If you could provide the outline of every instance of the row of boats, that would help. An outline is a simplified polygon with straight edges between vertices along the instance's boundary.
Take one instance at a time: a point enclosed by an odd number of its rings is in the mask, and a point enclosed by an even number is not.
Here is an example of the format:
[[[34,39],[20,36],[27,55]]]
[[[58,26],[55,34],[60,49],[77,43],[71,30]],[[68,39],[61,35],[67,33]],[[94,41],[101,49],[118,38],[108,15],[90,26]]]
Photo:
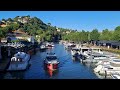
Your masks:
[[[110,77],[114,79],[120,79],[120,60],[117,55],[112,53],[113,54],[107,53],[103,51],[99,48],[92,47],[88,47],[77,44],[67,44],[67,46],[64,42],[63,44],[64,44],[66,49],[72,48],[69,50],[71,50],[71,54],[73,58],[77,58],[79,61],[84,62],[91,63],[95,63],[95,66],[93,70],[96,75],[106,77]],[[24,52],[17,52],[11,59],[10,65],[9,66],[7,70],[8,71],[12,71],[25,70],[29,67],[30,63],[30,55]],[[47,69],[53,71],[57,70],[58,68],[58,64],[60,63],[58,59],[56,54],[51,52],[49,53],[47,53],[46,57],[43,62],[44,64],[45,69]],[[43,50],[47,48],[51,48],[55,46],[54,45],[53,43],[48,43],[40,45],[40,50]]]
[[[89,63],[94,63],[94,67],[95,66],[93,70],[96,75],[101,78],[105,78],[108,77],[106,78],[120,79],[120,57],[119,59],[117,54],[115,54],[106,52],[101,50],[101,48],[91,47],[87,47],[83,45],[77,44],[73,47],[74,46],[69,46],[73,44],[69,44],[63,43],[65,46],[65,48],[69,49],[69,47],[71,47],[70,51],[71,51],[72,58],[76,60],[78,60],[82,62]]]
[[[8,71],[16,71],[29,69],[27,68],[29,67],[31,63],[30,62],[30,57],[31,59],[30,55],[24,52],[18,52],[15,54],[14,55],[11,59],[10,64],[7,70]],[[58,61],[57,57],[55,53],[49,52],[51,53],[47,53],[46,58],[45,57],[43,64],[44,62],[45,69],[56,70],[58,67],[59,62]],[[48,43],[40,45],[40,50],[45,50],[43,49],[54,47],[54,44],[52,43]]]

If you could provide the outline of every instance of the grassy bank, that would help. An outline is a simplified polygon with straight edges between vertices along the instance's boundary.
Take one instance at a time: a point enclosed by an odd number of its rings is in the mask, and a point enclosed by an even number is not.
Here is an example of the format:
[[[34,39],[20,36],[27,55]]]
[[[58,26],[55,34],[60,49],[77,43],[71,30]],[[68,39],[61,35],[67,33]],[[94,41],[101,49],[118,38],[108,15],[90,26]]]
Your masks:
[[[102,50],[114,53],[119,54],[120,54],[120,50],[116,49],[108,48],[110,49],[103,47],[102,46]]]

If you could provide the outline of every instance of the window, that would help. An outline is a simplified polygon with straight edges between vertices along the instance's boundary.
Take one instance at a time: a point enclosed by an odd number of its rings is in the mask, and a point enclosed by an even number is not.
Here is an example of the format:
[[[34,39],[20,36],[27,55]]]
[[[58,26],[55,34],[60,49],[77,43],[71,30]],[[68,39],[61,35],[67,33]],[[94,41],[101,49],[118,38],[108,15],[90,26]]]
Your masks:
[[[55,56],[48,56],[47,58],[46,56],[47,60],[50,60],[48,61],[53,60],[54,60],[58,58]]]

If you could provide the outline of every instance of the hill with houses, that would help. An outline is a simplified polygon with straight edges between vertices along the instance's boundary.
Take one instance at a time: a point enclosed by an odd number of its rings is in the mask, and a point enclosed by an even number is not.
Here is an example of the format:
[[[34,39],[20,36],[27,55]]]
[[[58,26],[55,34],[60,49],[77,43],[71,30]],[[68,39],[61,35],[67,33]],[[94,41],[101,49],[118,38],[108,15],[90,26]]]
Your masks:
[[[45,23],[40,19],[36,17],[30,17],[29,15],[27,16],[17,16],[14,18],[2,19],[0,22],[0,36],[3,40],[4,42],[5,40],[5,38],[10,37],[11,37],[11,39],[15,40],[14,36],[15,37],[18,39],[25,39],[29,37],[34,36],[36,40],[41,41],[51,41],[55,40],[53,41],[60,39],[61,37],[59,36],[63,33],[70,33],[70,30],[59,28],[55,27],[57,26],[52,26],[51,23],[47,23],[47,24]]]

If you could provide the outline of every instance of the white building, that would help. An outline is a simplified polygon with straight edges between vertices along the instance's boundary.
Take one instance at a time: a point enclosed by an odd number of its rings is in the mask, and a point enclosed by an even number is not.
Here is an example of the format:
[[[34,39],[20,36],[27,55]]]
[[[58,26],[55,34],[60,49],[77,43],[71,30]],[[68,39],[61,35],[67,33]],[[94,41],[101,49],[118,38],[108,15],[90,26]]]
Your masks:
[[[35,40],[34,36],[29,36],[31,37],[27,38],[28,41],[33,43],[34,45]]]

